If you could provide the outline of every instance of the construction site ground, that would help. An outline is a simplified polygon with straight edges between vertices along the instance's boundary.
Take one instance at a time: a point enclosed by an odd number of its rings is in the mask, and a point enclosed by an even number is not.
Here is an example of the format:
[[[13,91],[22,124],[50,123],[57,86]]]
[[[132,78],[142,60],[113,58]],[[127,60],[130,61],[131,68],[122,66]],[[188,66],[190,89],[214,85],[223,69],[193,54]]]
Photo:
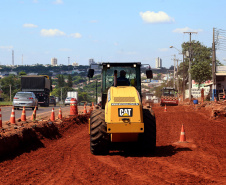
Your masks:
[[[49,121],[44,121],[31,125],[31,129],[26,129],[26,133],[19,128],[14,131],[18,136],[9,137],[13,133],[0,132],[0,151],[6,152],[0,159],[0,183],[5,185],[12,184],[71,184],[157,184],[226,184],[226,141],[225,136],[226,130],[225,126],[226,122],[225,114],[213,116],[213,106],[189,105],[169,106],[164,113],[164,108],[154,104],[153,109],[156,115],[157,129],[157,146],[155,155],[148,154],[144,154],[136,150],[135,145],[127,145],[119,149],[112,150],[108,155],[98,156],[90,154],[90,145],[87,120],[89,116],[83,115],[76,118],[65,118],[64,122],[58,121],[55,124]],[[179,143],[181,128],[183,123],[187,142]],[[22,147],[14,150],[13,146],[6,145],[7,150],[1,148],[8,137],[8,143]],[[15,141],[20,137],[20,142]]]

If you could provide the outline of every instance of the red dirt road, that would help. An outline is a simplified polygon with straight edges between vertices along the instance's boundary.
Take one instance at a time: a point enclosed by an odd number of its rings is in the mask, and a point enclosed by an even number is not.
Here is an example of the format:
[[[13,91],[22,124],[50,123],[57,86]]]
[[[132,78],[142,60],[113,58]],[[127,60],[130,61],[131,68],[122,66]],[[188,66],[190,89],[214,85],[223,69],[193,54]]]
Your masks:
[[[105,156],[95,156],[90,153],[89,146],[88,124],[83,124],[79,125],[73,124],[69,127],[61,130],[62,138],[55,140],[46,139],[42,140],[44,147],[28,153],[24,153],[10,160],[6,160],[0,163],[0,184],[72,184],[175,184],[226,184],[226,155],[225,136],[226,130],[225,128],[226,118],[215,120],[211,119],[208,113],[203,109],[197,111],[191,106],[180,106],[176,107],[167,107],[167,112],[164,112],[164,107],[154,107],[157,123],[157,148],[155,156],[144,156],[132,150],[131,148],[124,151],[114,151]],[[184,124],[186,136],[188,143],[178,144],[182,124]]]

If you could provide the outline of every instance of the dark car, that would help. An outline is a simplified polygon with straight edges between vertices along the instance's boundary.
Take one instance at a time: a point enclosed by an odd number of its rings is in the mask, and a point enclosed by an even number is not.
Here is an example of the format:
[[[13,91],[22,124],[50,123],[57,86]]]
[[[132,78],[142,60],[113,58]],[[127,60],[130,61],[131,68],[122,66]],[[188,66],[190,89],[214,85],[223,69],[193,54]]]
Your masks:
[[[50,96],[49,100],[49,104],[53,104],[55,108],[56,104],[56,101],[55,96]]]

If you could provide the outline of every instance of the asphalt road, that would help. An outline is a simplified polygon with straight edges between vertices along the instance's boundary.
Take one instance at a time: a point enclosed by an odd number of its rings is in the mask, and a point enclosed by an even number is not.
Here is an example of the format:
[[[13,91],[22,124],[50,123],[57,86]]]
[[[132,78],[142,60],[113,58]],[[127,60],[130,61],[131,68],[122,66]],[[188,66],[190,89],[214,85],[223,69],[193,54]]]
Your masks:
[[[58,104],[55,108],[53,105],[48,106],[50,107],[41,107],[39,106],[37,111],[36,112],[36,118],[39,119],[43,119],[43,117],[49,116],[50,118],[51,114],[52,108],[54,108],[55,116],[57,117],[58,115],[60,106]],[[12,110],[12,106],[7,106],[5,107],[1,107],[2,118],[3,126],[4,128],[6,122],[10,120]],[[27,108],[25,109],[26,113],[26,118],[29,119],[30,119],[33,112],[33,110],[31,108]],[[15,110],[15,118],[16,120],[20,118],[21,118],[22,110],[22,109],[18,110]],[[64,111],[66,112],[70,111],[70,106],[63,106],[65,105],[61,106],[62,112],[63,115]]]

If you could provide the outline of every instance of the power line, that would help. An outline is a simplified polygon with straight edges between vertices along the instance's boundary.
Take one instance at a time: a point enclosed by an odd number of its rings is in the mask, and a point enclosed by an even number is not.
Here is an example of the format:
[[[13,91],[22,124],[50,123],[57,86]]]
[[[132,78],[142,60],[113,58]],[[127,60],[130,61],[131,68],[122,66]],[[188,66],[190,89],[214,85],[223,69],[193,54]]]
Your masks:
[[[221,50],[225,50],[226,44],[226,30],[220,29],[218,29],[214,28],[215,32],[215,43],[216,49]]]

